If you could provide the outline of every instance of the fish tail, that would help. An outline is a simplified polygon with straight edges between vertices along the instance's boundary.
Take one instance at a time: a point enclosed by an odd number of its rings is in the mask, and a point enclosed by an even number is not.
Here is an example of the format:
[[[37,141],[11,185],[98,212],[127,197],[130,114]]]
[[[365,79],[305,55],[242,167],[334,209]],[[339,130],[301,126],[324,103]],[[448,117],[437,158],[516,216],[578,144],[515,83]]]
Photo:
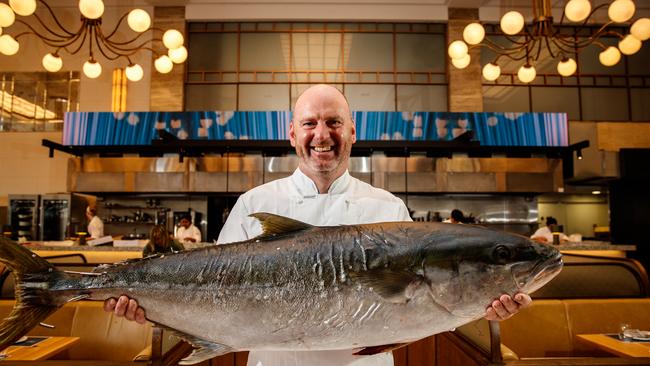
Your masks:
[[[8,267],[13,273],[15,285],[15,296],[16,302],[12,311],[0,324],[0,350],[8,347],[64,304],[65,300],[59,299],[49,289],[50,285],[66,274],[55,269],[49,262],[26,249],[5,238],[0,238],[0,261]]]

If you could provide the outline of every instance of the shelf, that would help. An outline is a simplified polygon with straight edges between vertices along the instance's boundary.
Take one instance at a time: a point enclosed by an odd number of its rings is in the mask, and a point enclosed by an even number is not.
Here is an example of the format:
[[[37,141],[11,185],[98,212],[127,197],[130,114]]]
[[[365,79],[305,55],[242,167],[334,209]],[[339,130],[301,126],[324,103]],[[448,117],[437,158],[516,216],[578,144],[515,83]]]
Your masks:
[[[104,221],[104,224],[107,225],[155,225],[155,222],[110,222]]]
[[[153,207],[133,206],[113,205],[103,205],[102,207],[106,209],[112,210],[115,209],[125,209],[146,210],[158,210],[156,211],[165,210],[169,210],[169,208],[165,207]]]

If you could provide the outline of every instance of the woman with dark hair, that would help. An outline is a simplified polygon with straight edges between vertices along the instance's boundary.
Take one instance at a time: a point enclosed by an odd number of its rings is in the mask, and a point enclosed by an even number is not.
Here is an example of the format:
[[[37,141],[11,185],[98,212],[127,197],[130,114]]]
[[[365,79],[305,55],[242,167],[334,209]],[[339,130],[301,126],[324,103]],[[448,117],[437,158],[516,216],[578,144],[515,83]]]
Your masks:
[[[143,257],[145,257],[159,253],[168,253],[180,251],[184,250],[184,246],[179,242],[171,237],[164,226],[158,225],[152,228],[150,234],[150,240],[146,245],[143,250]]]

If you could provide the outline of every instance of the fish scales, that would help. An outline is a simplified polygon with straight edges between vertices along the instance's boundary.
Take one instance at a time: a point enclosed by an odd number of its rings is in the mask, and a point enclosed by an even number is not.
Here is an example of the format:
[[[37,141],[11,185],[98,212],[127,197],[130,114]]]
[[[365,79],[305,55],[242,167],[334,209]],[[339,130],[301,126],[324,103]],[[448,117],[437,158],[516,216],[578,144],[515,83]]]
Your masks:
[[[550,280],[562,266],[558,251],[522,237],[471,226],[430,223],[386,223],[329,227],[317,227],[269,214],[258,214],[266,233],[251,240],[147,258],[100,268],[98,276],[72,275],[54,271],[55,275],[41,275],[47,280],[45,289],[33,290],[23,287],[39,304],[60,305],[69,299],[83,294],[97,300],[124,295],[137,299],[151,321],[174,330],[200,345],[212,345],[214,355],[234,350],[309,350],[346,349],[412,341],[453,328],[484,316],[486,306],[502,293],[530,292]],[[11,242],[0,245],[0,258],[21,255]],[[37,260],[35,264],[25,259],[23,272],[48,265]],[[30,282],[28,274],[17,277],[17,283]],[[0,329],[9,329],[15,325],[4,322]],[[34,299],[27,307],[38,308]],[[191,357],[187,363],[201,361]]]

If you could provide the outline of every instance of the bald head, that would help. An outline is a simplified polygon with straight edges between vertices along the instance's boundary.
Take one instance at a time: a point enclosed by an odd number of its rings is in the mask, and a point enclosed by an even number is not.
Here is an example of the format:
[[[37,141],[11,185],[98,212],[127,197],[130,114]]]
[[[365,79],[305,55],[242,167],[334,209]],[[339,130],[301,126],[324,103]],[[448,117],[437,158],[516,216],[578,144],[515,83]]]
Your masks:
[[[333,86],[325,84],[318,84],[310,87],[304,91],[297,99],[294,107],[293,120],[294,122],[296,120],[296,116],[303,112],[306,109],[313,106],[317,101],[326,99],[335,102],[341,109],[341,115],[348,116],[352,121],[352,117],[348,101],[342,92]]]

